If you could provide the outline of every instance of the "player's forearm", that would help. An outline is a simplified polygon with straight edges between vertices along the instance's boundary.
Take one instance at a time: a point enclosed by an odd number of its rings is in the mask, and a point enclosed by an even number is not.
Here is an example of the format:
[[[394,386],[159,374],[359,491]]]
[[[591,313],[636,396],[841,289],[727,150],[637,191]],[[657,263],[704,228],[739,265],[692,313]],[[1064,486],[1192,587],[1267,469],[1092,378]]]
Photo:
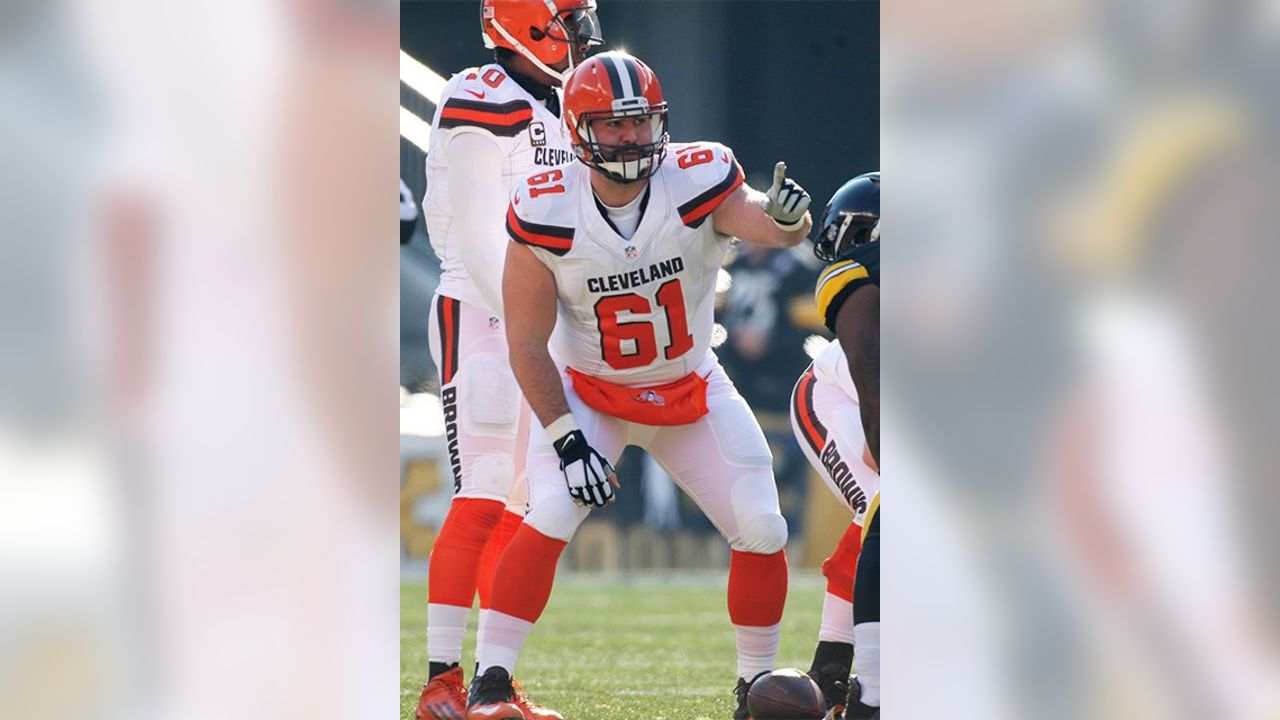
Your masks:
[[[857,390],[860,413],[867,444],[878,467],[880,460],[880,394],[879,371],[879,346],[877,333],[874,344],[864,339],[862,346],[852,353],[842,340],[849,366],[851,377]]]
[[[525,343],[510,343],[512,369],[524,395],[535,415],[544,427],[570,412],[563,388],[560,372],[550,355],[545,344]]]
[[[867,445],[878,470],[880,463],[880,415],[878,397],[874,403],[860,403],[861,418]]]
[[[741,237],[744,241],[771,247],[785,248],[796,246],[805,240],[812,226],[812,220],[809,214],[805,214],[799,227],[789,230],[785,230],[767,214],[763,208],[766,198],[765,194],[752,189],[747,192],[750,198],[749,209],[753,214],[752,220],[753,232],[751,237]]]
[[[861,417],[866,440],[875,461],[879,465],[880,404],[879,287],[867,285],[854,291],[840,309],[836,319],[836,330],[849,367],[851,379],[857,391]]]
[[[553,273],[538,258],[530,248],[512,241],[508,245],[503,278],[505,298],[511,311],[506,323],[506,333],[512,370],[530,407],[544,427],[569,412],[559,372],[549,353],[548,344],[557,321],[557,289]]]

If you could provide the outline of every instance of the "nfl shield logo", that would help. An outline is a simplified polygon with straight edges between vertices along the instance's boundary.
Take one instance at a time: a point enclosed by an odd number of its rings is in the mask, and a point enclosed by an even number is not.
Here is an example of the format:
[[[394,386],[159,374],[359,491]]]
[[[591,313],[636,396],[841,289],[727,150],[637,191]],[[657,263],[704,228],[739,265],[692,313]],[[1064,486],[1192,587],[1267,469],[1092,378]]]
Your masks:
[[[498,318],[491,316],[488,321],[489,326],[491,330],[498,330],[500,323]]]
[[[634,246],[627,246],[625,249],[625,254],[626,258],[630,261],[634,261],[636,258],[638,253]]]

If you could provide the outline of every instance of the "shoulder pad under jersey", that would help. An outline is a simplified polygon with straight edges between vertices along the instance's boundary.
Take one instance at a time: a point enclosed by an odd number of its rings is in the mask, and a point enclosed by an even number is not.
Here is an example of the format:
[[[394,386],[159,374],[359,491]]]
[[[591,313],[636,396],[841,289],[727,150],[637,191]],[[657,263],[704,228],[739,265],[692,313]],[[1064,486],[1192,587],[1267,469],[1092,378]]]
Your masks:
[[[507,232],[513,241],[549,252],[557,256],[563,256],[571,250],[574,233],[578,183],[583,181],[584,167],[576,162],[517,179],[513,186],[513,191],[506,218]]]
[[[828,329],[835,333],[835,320],[843,303],[858,287],[867,284],[879,285],[879,242],[873,242],[852,247],[833,262],[820,274],[816,285],[815,298],[820,315]]]
[[[673,144],[669,147],[661,169],[673,200],[677,206],[682,221],[687,227],[698,228],[727,196],[742,184],[744,178],[742,170],[731,150],[722,144],[711,142]]]
[[[440,100],[439,128],[446,129],[470,127],[482,129],[500,137],[513,137],[528,127],[533,117],[530,96],[495,63],[477,68],[470,68],[457,74],[447,83]]]

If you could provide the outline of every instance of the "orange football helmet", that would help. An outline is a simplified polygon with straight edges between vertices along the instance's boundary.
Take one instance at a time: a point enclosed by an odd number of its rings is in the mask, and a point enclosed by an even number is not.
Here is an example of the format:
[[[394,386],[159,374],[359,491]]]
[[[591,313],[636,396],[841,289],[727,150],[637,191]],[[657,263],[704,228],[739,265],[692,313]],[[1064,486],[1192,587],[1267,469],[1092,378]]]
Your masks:
[[[625,52],[611,51],[590,57],[575,69],[566,82],[563,101],[564,119],[569,131],[573,148],[579,160],[613,180],[625,183],[649,178],[661,164],[669,141],[667,126],[668,107],[656,75],[645,63]],[[647,118],[649,125],[637,144],[603,144],[592,129],[592,121],[622,118]]]
[[[599,22],[596,16],[596,0],[482,0],[481,23],[485,46],[490,49],[501,47],[521,54],[541,70],[562,83],[569,72],[585,57],[591,46],[603,43]],[[568,58],[569,67],[562,71],[551,68]]]

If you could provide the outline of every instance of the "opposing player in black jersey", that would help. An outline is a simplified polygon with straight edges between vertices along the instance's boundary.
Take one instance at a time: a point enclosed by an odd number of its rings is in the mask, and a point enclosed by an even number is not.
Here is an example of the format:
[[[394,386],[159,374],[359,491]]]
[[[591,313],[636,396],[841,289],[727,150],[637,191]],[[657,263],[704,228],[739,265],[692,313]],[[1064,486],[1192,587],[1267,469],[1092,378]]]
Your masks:
[[[814,253],[828,264],[817,282],[816,301],[824,322],[838,337],[799,379],[793,396],[792,425],[802,450],[835,495],[849,507],[854,517],[850,527],[822,568],[828,582],[817,649],[810,672],[827,697],[828,720],[854,719],[877,717],[879,702],[879,215],[879,172],[856,176],[838,190],[824,211],[822,223],[814,240]],[[856,664],[858,679],[849,686],[849,671]]]

